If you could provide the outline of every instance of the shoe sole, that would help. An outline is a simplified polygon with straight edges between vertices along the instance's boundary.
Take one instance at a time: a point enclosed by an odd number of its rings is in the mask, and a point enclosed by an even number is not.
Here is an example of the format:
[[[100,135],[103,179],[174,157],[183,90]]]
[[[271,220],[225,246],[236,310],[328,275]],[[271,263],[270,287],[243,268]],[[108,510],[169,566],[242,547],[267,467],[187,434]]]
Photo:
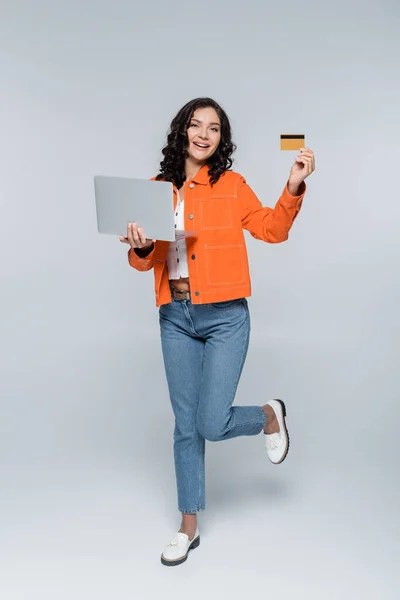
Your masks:
[[[280,461],[277,462],[269,461],[273,464],[281,464],[285,459],[286,458],[289,451],[290,443],[290,437],[287,429],[286,422],[286,417],[287,413],[285,404],[282,400],[278,399],[274,399],[280,403],[282,409],[283,415],[283,423],[285,430],[287,438],[287,447],[285,452],[283,456]]]
[[[197,538],[193,540],[188,549],[187,553],[182,558],[172,561],[173,560],[168,560],[163,557],[163,554],[161,557],[161,563],[166,566],[176,566],[181,564],[187,560],[190,550],[196,549],[200,544],[200,536],[197,537]]]

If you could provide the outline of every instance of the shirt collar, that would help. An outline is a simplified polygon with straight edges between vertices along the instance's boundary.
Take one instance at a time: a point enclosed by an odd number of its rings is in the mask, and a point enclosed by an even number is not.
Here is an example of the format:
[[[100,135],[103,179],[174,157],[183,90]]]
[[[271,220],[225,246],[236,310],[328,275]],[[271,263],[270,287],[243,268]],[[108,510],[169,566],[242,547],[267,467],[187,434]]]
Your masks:
[[[197,184],[204,185],[208,185],[209,183],[209,177],[208,173],[209,169],[209,167],[207,164],[200,168],[200,169],[192,179],[193,182]]]

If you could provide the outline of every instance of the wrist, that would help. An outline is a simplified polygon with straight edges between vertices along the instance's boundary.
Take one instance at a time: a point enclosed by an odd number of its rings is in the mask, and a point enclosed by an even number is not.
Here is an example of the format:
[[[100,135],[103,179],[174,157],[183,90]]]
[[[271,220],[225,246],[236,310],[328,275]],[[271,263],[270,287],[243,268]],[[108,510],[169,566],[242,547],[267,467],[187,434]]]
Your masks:
[[[131,248],[139,258],[143,258],[147,257],[153,250],[154,248],[154,244],[152,241],[151,244],[147,246],[145,246],[141,248]]]
[[[298,196],[302,194],[302,191],[304,187],[304,183],[303,181],[299,182],[294,182],[289,179],[287,183],[287,188],[290,195],[294,196]]]

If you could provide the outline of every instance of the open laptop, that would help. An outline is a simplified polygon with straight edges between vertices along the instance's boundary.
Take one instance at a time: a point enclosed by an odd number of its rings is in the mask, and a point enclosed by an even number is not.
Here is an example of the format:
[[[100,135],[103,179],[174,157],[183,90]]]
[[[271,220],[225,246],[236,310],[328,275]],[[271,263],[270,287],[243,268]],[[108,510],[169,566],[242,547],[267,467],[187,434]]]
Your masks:
[[[141,227],[147,238],[168,241],[174,241],[179,238],[194,236],[196,232],[188,232],[175,229],[174,222],[173,187],[171,182],[142,179],[102,176],[95,176],[94,180],[98,233],[111,234],[121,236],[126,236],[128,222],[134,222]]]

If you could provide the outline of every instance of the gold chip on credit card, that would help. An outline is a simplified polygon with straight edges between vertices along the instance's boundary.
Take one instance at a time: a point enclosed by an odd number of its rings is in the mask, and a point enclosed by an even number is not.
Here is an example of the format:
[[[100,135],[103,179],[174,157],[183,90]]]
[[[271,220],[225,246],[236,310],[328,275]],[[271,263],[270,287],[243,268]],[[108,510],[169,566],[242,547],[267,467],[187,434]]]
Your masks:
[[[298,150],[301,148],[305,147],[305,134],[284,134],[280,136],[281,150]]]

